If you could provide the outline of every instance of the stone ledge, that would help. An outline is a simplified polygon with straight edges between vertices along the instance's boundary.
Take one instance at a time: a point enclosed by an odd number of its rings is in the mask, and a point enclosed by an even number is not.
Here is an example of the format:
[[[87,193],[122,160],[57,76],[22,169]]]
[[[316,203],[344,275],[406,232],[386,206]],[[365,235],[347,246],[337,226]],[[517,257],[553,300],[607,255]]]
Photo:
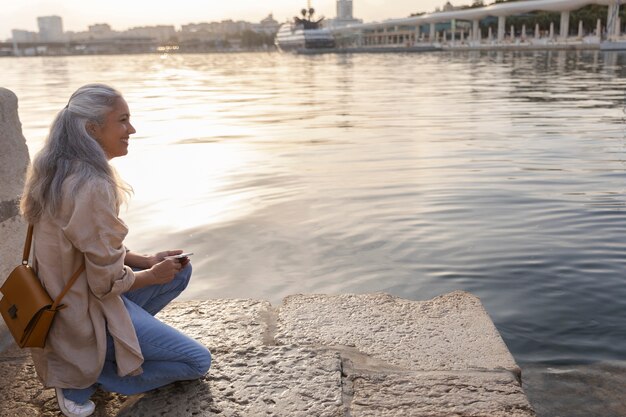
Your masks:
[[[0,154],[0,178],[2,178],[2,185],[0,188],[0,201],[9,201],[14,199],[21,194],[24,184],[24,179],[29,160],[29,156],[25,138],[22,133],[21,124],[18,114],[18,100],[16,95],[10,90],[0,87],[0,144],[2,147]]]
[[[16,95],[10,90],[0,87],[0,146],[2,150],[0,154],[0,205],[0,285],[2,284],[12,269],[21,263],[21,259],[26,231],[26,224],[19,214],[19,204],[20,196],[23,190],[26,170],[30,159],[25,139],[22,133],[20,121],[18,115],[18,100]],[[4,322],[0,319],[0,351],[4,350],[10,341],[10,336]]]
[[[274,309],[268,301],[248,300],[219,300],[176,302],[159,314],[161,319],[203,342],[214,353],[214,363],[207,377],[199,381],[175,383],[140,396],[130,397],[98,392],[94,398],[98,406],[95,417],[188,416],[374,416],[378,417],[435,416],[531,417],[535,415],[521,387],[519,369],[478,299],[469,293],[455,292],[426,301],[410,301],[384,294],[348,295],[295,295],[286,298],[282,306]],[[0,354],[0,397],[0,416],[50,417],[59,415],[52,389],[43,389],[37,380],[28,354],[14,346]]]
[[[384,375],[356,374],[349,378],[353,380],[353,398],[350,408],[352,417],[432,416],[479,416],[502,417],[526,417],[534,414],[523,391],[511,373],[507,372],[420,372],[409,374],[390,374]]]
[[[276,340],[278,344],[293,343],[329,346],[348,346],[374,358],[405,369],[416,370],[432,370],[505,369],[517,375],[521,372],[478,298],[466,292],[454,292],[428,301],[417,302],[399,298],[386,294],[325,296],[317,295],[298,295],[287,297],[280,311]]]

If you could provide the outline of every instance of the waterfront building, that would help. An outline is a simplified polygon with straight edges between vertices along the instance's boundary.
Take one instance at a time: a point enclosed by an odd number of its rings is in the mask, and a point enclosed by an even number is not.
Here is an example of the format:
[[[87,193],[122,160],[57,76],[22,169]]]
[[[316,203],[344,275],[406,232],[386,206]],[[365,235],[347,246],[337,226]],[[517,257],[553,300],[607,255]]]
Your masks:
[[[191,23],[181,26],[181,33],[185,34],[202,33],[200,32],[209,33],[217,33],[217,22],[206,23],[204,22],[202,23]]]
[[[257,47],[259,43],[266,45],[271,44],[274,35],[280,25],[270,14],[257,24],[243,21],[224,20],[220,22],[184,24],[178,32],[173,25],[165,25],[134,27],[124,31],[114,31],[108,23],[97,23],[89,26],[87,31],[73,31],[63,32],[62,19],[57,16],[47,16],[38,18],[40,33],[14,29],[12,39],[6,43],[0,42],[0,54],[1,56],[98,54],[129,53],[139,53],[169,51],[202,52]],[[59,41],[69,41],[58,45]]]
[[[620,16],[620,0],[522,0],[496,3],[482,7],[455,7],[450,3],[446,3],[443,11],[417,14],[410,17],[343,27],[330,27],[342,47],[394,48],[415,47],[425,44],[446,48],[492,48],[507,47],[605,49],[626,49]],[[570,16],[578,10],[589,5],[605,6],[607,11],[606,18],[598,19],[590,25],[578,18],[577,27],[570,28]],[[534,23],[533,27],[527,27],[522,23],[515,24],[515,17],[536,13],[537,12],[554,13],[557,17],[556,21]]]
[[[260,23],[252,25],[252,30],[257,33],[265,33],[271,35],[275,34],[280,26],[280,23],[273,18],[273,14],[269,14],[266,18],[262,19]]]
[[[224,20],[220,22],[198,23],[192,23],[181,26],[181,32],[188,33],[203,32],[227,35],[234,35],[239,34],[247,30],[253,30],[253,23],[242,21],[236,21],[230,20]]]
[[[33,43],[39,41],[39,34],[36,32],[29,31],[16,29],[12,29],[12,41],[20,43]]]
[[[150,38],[160,43],[167,42],[176,37],[176,31],[173,25],[159,25],[155,26],[134,27],[129,29],[121,33],[121,35],[126,37],[133,38]]]
[[[109,38],[113,36],[114,32],[112,30],[110,25],[105,23],[97,23],[99,24],[90,25],[88,28],[88,33],[95,39]]]
[[[218,31],[226,35],[234,35],[239,34],[247,30],[251,30],[253,25],[249,22],[243,21],[234,21],[230,20],[224,20],[220,22],[218,26]]]
[[[181,31],[177,34],[179,42],[184,43],[214,43],[224,39],[217,29],[217,24],[213,23],[194,23],[181,26]]]
[[[101,23],[92,25],[88,26],[88,31],[84,31],[78,32],[69,31],[65,33],[66,36],[69,41],[79,42],[96,40],[111,39],[119,36],[119,32],[113,31],[109,25],[105,23]]]
[[[350,25],[363,23],[363,20],[354,18],[353,13],[353,0],[337,0],[336,5],[336,18],[332,19],[326,19],[324,22],[324,26],[328,28],[338,27],[342,27]]]
[[[38,25],[39,31],[39,40],[43,42],[56,42],[64,40],[63,27],[62,18],[58,16],[43,16],[37,18]]]
[[[336,10],[337,19],[342,20],[348,20],[353,19],[353,4],[352,0],[337,0],[336,5],[337,12]]]

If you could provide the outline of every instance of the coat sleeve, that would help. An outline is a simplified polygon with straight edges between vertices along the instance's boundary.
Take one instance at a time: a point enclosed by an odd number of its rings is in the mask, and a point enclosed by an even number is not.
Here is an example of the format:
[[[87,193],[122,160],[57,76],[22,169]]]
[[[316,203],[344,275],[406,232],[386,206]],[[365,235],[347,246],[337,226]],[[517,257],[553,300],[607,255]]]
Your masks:
[[[98,180],[80,187],[74,196],[74,203],[67,222],[63,230],[66,237],[84,256],[86,271],[87,281],[91,291],[97,298],[103,298],[112,295],[119,295],[129,290],[135,279],[133,271],[124,265],[126,251],[123,241],[128,232],[128,228],[118,216],[112,186],[104,180]]]

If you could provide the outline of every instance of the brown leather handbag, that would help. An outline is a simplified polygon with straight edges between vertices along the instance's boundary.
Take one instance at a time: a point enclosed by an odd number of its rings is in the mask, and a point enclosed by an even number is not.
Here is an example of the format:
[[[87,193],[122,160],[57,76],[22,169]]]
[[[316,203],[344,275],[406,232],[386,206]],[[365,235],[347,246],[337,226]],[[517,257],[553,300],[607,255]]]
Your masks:
[[[60,294],[53,301],[28,263],[33,233],[33,226],[29,225],[24,248],[22,264],[18,266],[13,270],[0,289],[3,297],[0,301],[0,313],[17,344],[22,348],[29,347],[43,348],[50,328],[57,312],[66,306],[59,303],[85,269],[84,263],[73,275]]]

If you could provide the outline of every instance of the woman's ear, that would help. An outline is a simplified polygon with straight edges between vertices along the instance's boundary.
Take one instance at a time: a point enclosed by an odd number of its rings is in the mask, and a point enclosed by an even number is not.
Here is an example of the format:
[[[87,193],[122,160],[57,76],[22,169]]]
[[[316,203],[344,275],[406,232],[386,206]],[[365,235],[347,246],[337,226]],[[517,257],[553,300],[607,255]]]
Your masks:
[[[93,138],[96,139],[97,128],[97,124],[93,122],[89,121],[86,124],[86,130],[89,135]]]

